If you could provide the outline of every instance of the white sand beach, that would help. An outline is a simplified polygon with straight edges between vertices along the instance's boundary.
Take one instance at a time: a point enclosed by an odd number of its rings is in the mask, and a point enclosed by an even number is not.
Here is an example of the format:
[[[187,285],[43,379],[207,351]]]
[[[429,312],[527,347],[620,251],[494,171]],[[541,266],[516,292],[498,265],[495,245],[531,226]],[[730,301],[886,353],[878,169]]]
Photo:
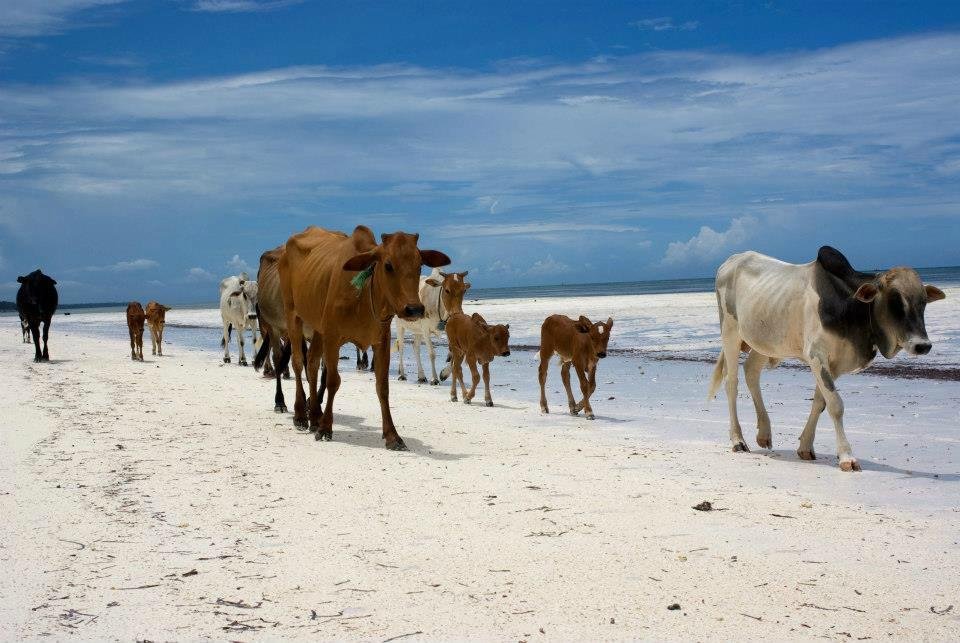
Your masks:
[[[800,369],[781,368],[764,374],[764,388],[774,425],[774,450],[733,455],[728,446],[725,402],[704,400],[711,364],[619,356],[600,363],[594,422],[568,416],[556,367],[547,383],[553,414],[539,413],[534,353],[522,350],[492,364],[495,408],[448,402],[448,388],[391,381],[391,400],[398,429],[411,451],[397,454],[383,449],[372,375],[343,362],[333,443],[321,443],[292,427],[291,416],[273,414],[273,383],[236,364],[223,365],[215,343],[202,350],[179,344],[174,331],[163,357],[131,362],[121,314],[79,313],[53,321],[50,363],[32,364],[33,347],[18,343],[15,318],[0,318],[0,418],[0,562],[0,639],[5,640],[390,640],[522,640],[729,639],[952,640],[960,628],[960,383],[859,375],[841,378],[850,441],[865,471],[853,475],[837,469],[832,426],[822,418],[813,462],[800,462],[793,452],[809,405],[812,377]],[[476,304],[493,321],[511,321],[517,343],[529,343],[529,328],[546,309],[619,316],[610,347],[708,345],[681,326],[715,332],[709,294],[664,303],[654,297]],[[927,320],[936,359],[956,349],[958,291],[951,289],[943,306],[930,306]],[[740,401],[745,432],[753,448],[753,409],[744,394]],[[652,319],[659,305],[664,338],[652,339]],[[193,312],[173,310],[167,321],[185,323]],[[114,335],[89,331],[117,321]],[[697,512],[692,506],[707,500],[715,510]],[[284,383],[291,406],[294,386]]]

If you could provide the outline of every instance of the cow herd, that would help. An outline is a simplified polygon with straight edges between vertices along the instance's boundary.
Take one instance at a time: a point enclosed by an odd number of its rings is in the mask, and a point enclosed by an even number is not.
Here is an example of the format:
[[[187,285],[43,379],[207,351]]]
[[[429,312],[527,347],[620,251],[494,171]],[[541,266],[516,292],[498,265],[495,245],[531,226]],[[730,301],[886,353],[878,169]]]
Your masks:
[[[490,364],[496,357],[509,355],[509,324],[490,324],[480,313],[463,313],[467,272],[442,272],[451,259],[441,251],[418,248],[419,235],[400,232],[380,235],[379,243],[370,229],[360,225],[349,235],[312,226],[261,256],[256,282],[243,273],[220,282],[224,362],[230,362],[229,343],[236,332],[240,365],[246,365],[244,331],[253,332],[254,367],[275,378],[275,412],[287,412],[281,382],[292,366],[296,387],[293,417],[295,427],[309,428],[317,440],[332,440],[334,400],[341,383],[338,369],[341,347],[349,343],[357,349],[357,368],[365,368],[370,348],[385,444],[390,450],[406,450],[391,417],[388,380],[391,347],[399,351],[398,379],[406,379],[403,357],[405,333],[412,334],[419,382],[437,384],[451,376],[450,400],[458,401],[458,383],[464,404],[472,403],[482,373],[486,406],[494,406],[490,390]],[[725,381],[733,452],[748,451],[737,416],[738,370],[742,353],[746,383],[757,411],[757,446],[772,448],[771,425],[759,388],[760,373],[788,357],[809,365],[815,382],[812,408],[800,438],[799,458],[814,460],[813,443],[818,418],[826,408],[834,424],[840,469],[860,470],[843,430],[843,403],[834,385],[838,376],[867,368],[878,352],[890,359],[902,349],[916,356],[931,350],[924,323],[925,306],[946,297],[937,287],[923,283],[914,269],[899,267],[878,273],[856,271],[839,251],[824,245],[813,262],[796,266],[753,252],[734,255],[718,268],[716,286],[722,346],[708,390],[711,399]],[[540,410],[549,413],[545,387],[550,359],[557,354],[570,414],[595,419],[590,399],[596,388],[597,362],[606,356],[614,319],[601,322],[552,314],[542,323],[539,353]],[[25,343],[32,335],[36,361],[49,361],[47,342],[50,320],[57,306],[56,282],[39,270],[21,277],[17,303]],[[150,326],[154,355],[161,355],[166,306],[151,300],[145,308],[132,301],[126,311],[132,359],[143,361],[143,326]],[[449,362],[437,376],[433,339],[446,334]],[[432,375],[428,380],[420,357],[420,343],[426,343]],[[570,369],[575,369],[582,397],[577,401],[571,388]],[[473,378],[468,391],[463,372],[464,361]],[[395,321],[397,340],[390,342]]]

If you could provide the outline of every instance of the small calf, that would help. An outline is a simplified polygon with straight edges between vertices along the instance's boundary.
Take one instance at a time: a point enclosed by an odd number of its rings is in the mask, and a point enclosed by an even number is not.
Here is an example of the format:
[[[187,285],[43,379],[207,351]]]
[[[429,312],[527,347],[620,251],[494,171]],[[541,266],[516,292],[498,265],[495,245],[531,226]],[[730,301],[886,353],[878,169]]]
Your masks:
[[[147,305],[145,313],[146,320],[150,328],[152,343],[152,354],[162,356],[162,348],[163,334],[165,323],[165,312],[171,308],[151,300]]]
[[[552,315],[545,320],[541,329],[539,380],[541,392],[540,404],[542,412],[549,413],[545,392],[545,386],[550,359],[555,352],[561,359],[561,377],[567,393],[570,415],[576,415],[584,409],[586,419],[593,420],[594,416],[589,399],[596,389],[596,369],[598,361],[606,356],[607,347],[613,323],[612,317],[605,322],[592,323],[586,316],[580,316],[578,321],[562,315]],[[583,396],[579,403],[575,402],[570,383],[570,366],[575,366]]]
[[[143,336],[146,316],[142,306],[138,301],[133,301],[128,304],[126,312],[126,318],[130,337],[131,353],[131,359],[136,360],[143,361]]]
[[[441,371],[441,380],[445,380],[452,372],[454,376],[451,383],[451,401],[457,402],[456,384],[460,382],[464,403],[470,404],[475,394],[479,377],[477,363],[481,363],[485,393],[485,402],[488,407],[493,406],[489,382],[489,363],[497,356],[509,356],[509,324],[499,324],[490,326],[478,312],[469,317],[463,313],[452,313],[446,323],[446,331],[450,355],[450,363]],[[463,377],[462,363],[465,358],[472,373],[472,386],[468,393]]]

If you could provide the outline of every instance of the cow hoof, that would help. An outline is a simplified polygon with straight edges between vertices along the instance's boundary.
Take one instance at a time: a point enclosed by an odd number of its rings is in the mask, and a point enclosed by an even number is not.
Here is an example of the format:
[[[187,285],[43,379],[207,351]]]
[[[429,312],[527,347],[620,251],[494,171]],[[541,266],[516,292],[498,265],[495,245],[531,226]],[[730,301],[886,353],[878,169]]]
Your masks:
[[[248,366],[248,362],[244,359],[240,359],[238,363],[239,366],[244,366],[242,367]]]
[[[815,453],[811,450],[807,451],[798,450],[797,453],[798,457],[802,460],[812,461],[816,459]]]
[[[758,447],[762,448],[771,449],[772,447],[772,439],[769,437],[762,437],[758,436],[756,440]]]
[[[494,405],[492,401],[493,400],[488,400],[484,403],[488,407],[493,407]]]
[[[386,445],[386,449],[393,451],[406,451],[408,450],[405,444],[402,439],[398,436],[396,440],[392,443],[388,442]]]
[[[419,383],[427,383],[427,379],[425,377],[421,377],[416,381]]]
[[[861,468],[859,464],[855,459],[850,459],[852,460],[841,461],[840,466],[841,470],[846,472],[855,471],[860,472]]]
[[[544,406],[541,406],[540,411],[545,414],[549,414],[549,411],[548,407]]]
[[[569,412],[570,415],[573,416],[577,416],[580,410],[571,408]]]
[[[224,357],[223,360],[224,363],[229,363],[231,362],[231,358],[229,357]],[[154,354],[156,354],[155,352]]]
[[[440,383],[439,379],[435,378],[429,382],[432,385],[439,385]]]
[[[450,401],[453,402],[458,402],[458,400],[457,396],[451,396]]]
[[[306,429],[308,426],[308,422],[306,418],[302,418],[294,417],[293,422],[294,426],[299,429]]]
[[[472,400],[470,399],[465,398],[463,401],[464,404],[470,405],[472,402]]]
[[[732,449],[734,453],[741,452],[749,452],[749,449],[746,444],[742,442],[738,442],[733,445]]]
[[[274,409],[275,414],[276,413],[286,413],[288,408],[284,405],[276,405]]]
[[[34,358],[34,362],[37,363],[39,363],[43,361],[43,358],[39,356],[38,356]]]
[[[595,417],[593,413],[588,413],[585,415],[585,419],[590,420],[595,420]]]
[[[332,429],[318,429],[315,435],[315,440],[320,441],[332,441]]]
[[[402,374],[397,377],[398,381],[406,381],[407,379],[407,377],[403,374]]]

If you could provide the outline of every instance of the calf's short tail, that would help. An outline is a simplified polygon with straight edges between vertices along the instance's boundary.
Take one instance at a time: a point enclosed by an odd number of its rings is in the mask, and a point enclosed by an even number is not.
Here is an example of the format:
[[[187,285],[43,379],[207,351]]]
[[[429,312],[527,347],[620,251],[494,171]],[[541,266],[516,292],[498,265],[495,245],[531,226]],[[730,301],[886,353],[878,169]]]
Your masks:
[[[708,401],[712,400],[716,395],[726,375],[726,371],[727,367],[724,352],[721,350],[711,378],[708,394]]]

